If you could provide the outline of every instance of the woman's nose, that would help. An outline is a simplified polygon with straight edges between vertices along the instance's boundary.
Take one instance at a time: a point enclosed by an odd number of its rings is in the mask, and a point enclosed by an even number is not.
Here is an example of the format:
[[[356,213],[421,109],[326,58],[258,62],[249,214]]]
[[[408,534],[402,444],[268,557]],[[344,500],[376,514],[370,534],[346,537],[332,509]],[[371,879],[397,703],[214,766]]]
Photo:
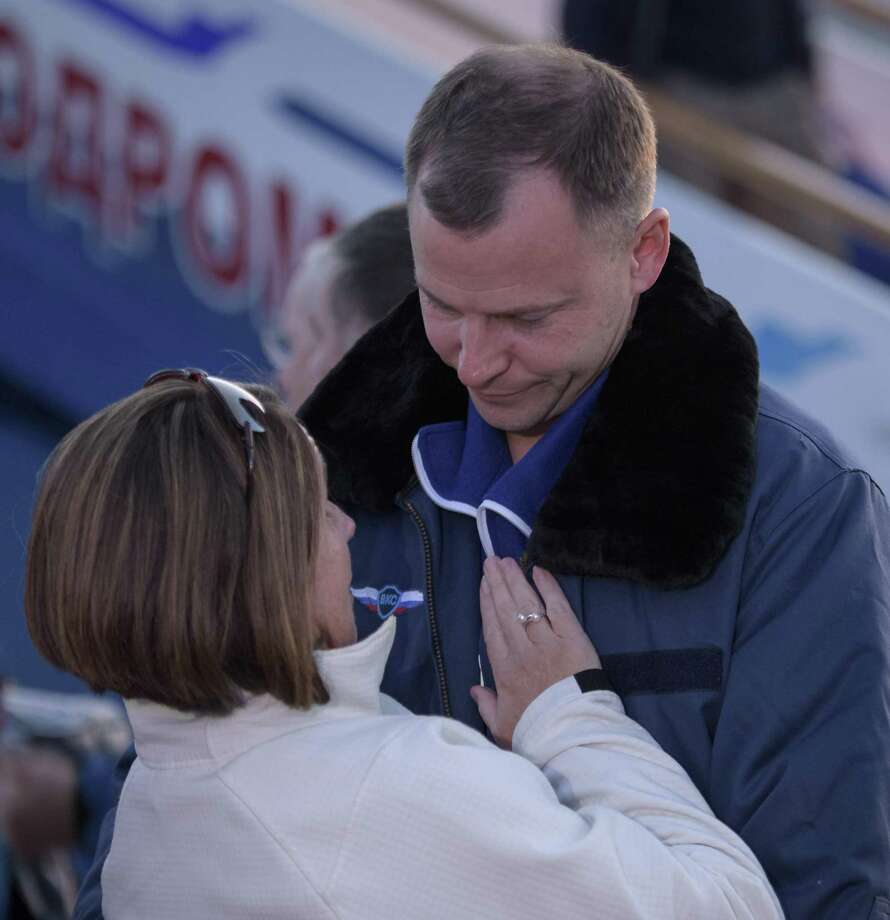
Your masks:
[[[354,520],[347,514],[341,511],[343,526],[347,541],[351,540],[355,533],[356,527]]]

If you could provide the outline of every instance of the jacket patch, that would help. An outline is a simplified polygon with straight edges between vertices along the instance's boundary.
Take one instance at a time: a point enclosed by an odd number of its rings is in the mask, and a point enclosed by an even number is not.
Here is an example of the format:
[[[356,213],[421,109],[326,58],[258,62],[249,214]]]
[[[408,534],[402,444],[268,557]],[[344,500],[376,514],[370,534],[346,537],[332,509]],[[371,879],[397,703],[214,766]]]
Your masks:
[[[603,667],[619,695],[700,691],[718,691],[722,688],[723,651],[716,647],[697,648],[602,655]]]
[[[385,620],[391,615],[400,615],[408,610],[422,605],[424,601],[422,592],[417,590],[401,591],[397,586],[387,585],[379,589],[373,587],[351,588],[353,597],[379,616],[381,620]]]

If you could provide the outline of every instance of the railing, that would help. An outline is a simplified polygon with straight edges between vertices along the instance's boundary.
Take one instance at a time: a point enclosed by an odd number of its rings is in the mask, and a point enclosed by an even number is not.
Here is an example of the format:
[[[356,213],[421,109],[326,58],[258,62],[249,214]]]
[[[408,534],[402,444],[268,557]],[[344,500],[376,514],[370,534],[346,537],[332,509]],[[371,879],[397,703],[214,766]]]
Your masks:
[[[721,176],[749,189],[755,197],[777,200],[799,213],[816,215],[821,219],[856,235],[864,237],[890,250],[890,205],[881,198],[836,175],[824,167],[772,143],[719,123],[651,88],[643,88],[657,122],[660,136],[666,142],[689,147],[708,161]]]
[[[839,10],[850,13],[866,22],[882,26],[890,31],[890,6],[870,0],[832,0],[832,5]]]

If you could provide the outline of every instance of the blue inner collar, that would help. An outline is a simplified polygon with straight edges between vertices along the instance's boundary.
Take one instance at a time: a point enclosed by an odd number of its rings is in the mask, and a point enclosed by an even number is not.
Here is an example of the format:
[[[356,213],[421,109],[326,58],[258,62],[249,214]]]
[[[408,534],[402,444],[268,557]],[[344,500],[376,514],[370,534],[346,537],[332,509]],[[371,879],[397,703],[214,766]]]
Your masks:
[[[422,486],[432,500],[442,507],[476,517],[484,552],[504,556],[520,556],[524,550],[531,527],[541,505],[554,486],[574,450],[608,375],[608,370],[602,373],[551,426],[518,463],[512,463],[504,433],[487,424],[470,401],[466,422],[449,422],[420,428],[413,449],[415,469]]]

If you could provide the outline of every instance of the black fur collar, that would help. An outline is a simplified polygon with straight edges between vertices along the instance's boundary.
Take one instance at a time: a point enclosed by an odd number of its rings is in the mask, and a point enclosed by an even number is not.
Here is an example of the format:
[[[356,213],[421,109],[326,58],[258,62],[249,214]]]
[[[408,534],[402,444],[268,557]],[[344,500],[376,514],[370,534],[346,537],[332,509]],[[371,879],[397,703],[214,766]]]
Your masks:
[[[528,546],[528,558],[558,573],[623,577],[664,588],[691,586],[708,576],[742,526],[754,472],[754,431],[758,400],[758,362],[754,341],[729,303],[704,287],[693,254],[679,239],[673,238],[668,261],[656,285],[642,297],[633,327],[616,361],[576,450],[535,520]],[[327,460],[332,499],[374,510],[386,510],[413,475],[410,445],[420,426],[466,417],[467,395],[453,371],[440,361],[425,339],[416,292],[358,342],[305,403],[300,413]]]

